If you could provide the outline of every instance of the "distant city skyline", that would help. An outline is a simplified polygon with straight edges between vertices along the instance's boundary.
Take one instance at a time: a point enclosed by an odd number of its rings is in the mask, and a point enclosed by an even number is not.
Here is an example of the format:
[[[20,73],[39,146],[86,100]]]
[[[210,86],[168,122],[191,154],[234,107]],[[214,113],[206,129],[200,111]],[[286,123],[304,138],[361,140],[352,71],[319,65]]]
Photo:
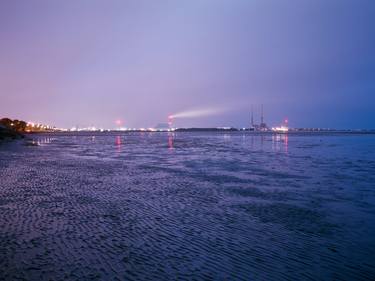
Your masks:
[[[260,123],[260,105],[264,105],[265,122],[270,126],[278,125],[287,117],[291,127],[358,128],[375,129],[375,17],[375,2],[370,0],[264,1],[260,0],[125,1],[73,0],[59,1],[37,0],[2,0],[0,6],[0,116],[69,128],[73,126],[115,128],[121,120],[121,126],[134,128],[149,127],[168,122],[168,116],[184,113],[174,120],[177,127],[201,127],[234,126],[239,128],[250,126],[252,105],[254,112],[254,123]],[[200,111],[200,116],[185,114]]]

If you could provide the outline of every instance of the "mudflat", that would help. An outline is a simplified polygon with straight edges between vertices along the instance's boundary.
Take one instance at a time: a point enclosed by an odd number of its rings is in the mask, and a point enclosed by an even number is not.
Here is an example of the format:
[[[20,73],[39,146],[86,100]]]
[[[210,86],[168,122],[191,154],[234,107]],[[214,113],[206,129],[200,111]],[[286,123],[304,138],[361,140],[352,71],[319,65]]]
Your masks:
[[[124,133],[61,135],[52,134],[32,135],[30,141],[0,144],[0,280],[266,280],[370,280],[375,278],[375,135],[260,135],[239,132],[223,133]]]

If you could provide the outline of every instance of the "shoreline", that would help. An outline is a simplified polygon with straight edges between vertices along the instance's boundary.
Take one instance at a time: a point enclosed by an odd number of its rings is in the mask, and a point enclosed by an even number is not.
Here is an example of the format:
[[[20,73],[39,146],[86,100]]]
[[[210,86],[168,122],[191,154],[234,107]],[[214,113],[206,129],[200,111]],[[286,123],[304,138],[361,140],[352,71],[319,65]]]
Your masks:
[[[2,129],[4,130],[0,130],[0,143],[5,142],[7,142],[19,139],[24,139],[25,137],[25,135],[18,132],[6,129]]]

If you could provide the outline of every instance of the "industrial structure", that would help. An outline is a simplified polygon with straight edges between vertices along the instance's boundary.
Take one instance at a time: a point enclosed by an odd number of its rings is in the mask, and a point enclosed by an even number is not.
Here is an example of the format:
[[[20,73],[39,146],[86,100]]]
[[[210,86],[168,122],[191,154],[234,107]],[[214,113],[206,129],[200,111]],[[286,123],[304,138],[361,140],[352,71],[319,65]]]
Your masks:
[[[251,119],[250,130],[253,131],[268,131],[269,129],[267,125],[264,120],[264,118],[263,103],[261,106],[261,111],[260,124],[256,124],[254,123],[254,119],[253,106],[251,106]]]

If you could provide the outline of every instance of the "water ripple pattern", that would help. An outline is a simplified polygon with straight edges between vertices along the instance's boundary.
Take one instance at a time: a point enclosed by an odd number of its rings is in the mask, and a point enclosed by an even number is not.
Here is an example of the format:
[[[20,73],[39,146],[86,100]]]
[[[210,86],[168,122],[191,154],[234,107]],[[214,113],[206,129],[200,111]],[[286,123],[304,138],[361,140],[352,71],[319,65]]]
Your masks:
[[[35,135],[25,142],[0,144],[0,280],[375,280],[375,135],[298,134],[282,135],[260,135],[252,133],[201,133],[97,133]]]

